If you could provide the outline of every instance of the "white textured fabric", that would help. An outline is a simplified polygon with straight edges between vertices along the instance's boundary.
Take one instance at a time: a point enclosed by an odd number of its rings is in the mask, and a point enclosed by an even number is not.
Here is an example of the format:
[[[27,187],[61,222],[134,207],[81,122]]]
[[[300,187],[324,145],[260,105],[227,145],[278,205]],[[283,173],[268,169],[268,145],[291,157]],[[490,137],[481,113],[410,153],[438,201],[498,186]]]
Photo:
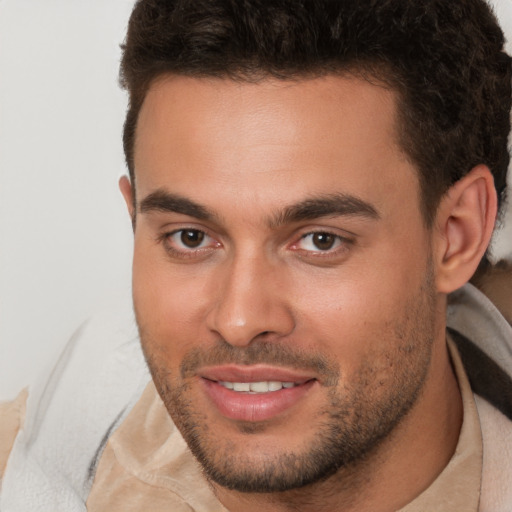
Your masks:
[[[150,378],[142,355],[130,300],[117,312],[99,316],[82,326],[72,338],[54,369],[30,389],[24,426],[17,436],[3,477],[0,507],[1,512],[82,512],[86,510],[85,503],[94,475],[94,466],[104,445],[103,440],[121,423],[138,399]]]
[[[512,327],[488,298],[475,287],[470,284],[466,285],[450,295],[447,313],[447,325],[457,331],[475,344],[501,367],[508,375],[512,376]]]

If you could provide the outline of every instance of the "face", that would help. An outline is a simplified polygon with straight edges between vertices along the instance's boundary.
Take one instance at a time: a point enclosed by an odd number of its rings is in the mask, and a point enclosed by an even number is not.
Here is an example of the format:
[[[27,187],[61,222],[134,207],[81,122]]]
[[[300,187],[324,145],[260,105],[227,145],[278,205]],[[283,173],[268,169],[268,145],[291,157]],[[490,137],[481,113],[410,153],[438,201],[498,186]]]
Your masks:
[[[173,419],[209,477],[222,486],[243,491],[269,492],[298,488],[371,458],[417,405],[428,379],[436,320],[429,233],[421,217],[417,172],[396,144],[394,93],[354,78],[332,77],[294,82],[268,81],[252,84],[231,81],[169,77],[152,84],[140,114],[135,147],[136,189],[137,193],[133,287],[134,302],[143,348],[159,393]]]

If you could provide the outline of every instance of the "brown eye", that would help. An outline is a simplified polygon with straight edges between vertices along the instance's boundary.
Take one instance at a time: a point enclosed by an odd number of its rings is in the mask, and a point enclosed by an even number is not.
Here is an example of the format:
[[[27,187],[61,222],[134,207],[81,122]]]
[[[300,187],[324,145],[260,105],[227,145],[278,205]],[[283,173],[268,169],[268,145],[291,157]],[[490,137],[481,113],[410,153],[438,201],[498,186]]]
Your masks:
[[[337,239],[337,237],[329,233],[322,233],[321,232],[312,234],[312,244],[319,250],[323,251],[327,250],[332,249]]]
[[[200,246],[204,240],[205,236],[204,232],[198,230],[194,230],[188,229],[190,230],[182,230],[180,236],[180,240],[183,245],[188,248],[196,248]]]
[[[189,259],[192,261],[200,261],[212,254],[213,251],[222,247],[221,243],[206,232],[200,229],[190,228],[175,229],[175,231],[163,234],[159,237],[159,241],[166,253],[174,259]]]
[[[325,253],[330,254],[347,245],[349,241],[339,235],[328,232],[320,231],[316,232],[311,232],[303,235],[299,242],[294,247],[295,249],[312,253],[318,253],[316,254]]]

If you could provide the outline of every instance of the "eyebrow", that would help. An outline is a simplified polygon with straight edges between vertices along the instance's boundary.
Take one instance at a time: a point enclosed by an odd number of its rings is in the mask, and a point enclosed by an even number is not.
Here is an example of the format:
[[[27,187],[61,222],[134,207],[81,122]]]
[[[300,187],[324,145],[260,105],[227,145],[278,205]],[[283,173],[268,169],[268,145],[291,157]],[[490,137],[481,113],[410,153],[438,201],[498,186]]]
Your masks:
[[[140,203],[139,210],[141,213],[160,212],[178,213],[205,221],[214,219],[215,215],[203,206],[182,196],[170,193],[164,190],[160,189],[145,197]]]
[[[289,206],[278,212],[270,218],[269,225],[274,228],[285,224],[331,216],[356,216],[376,220],[380,217],[375,207],[369,203],[352,195],[338,193],[309,198]],[[218,218],[215,214],[205,207],[185,197],[159,189],[145,197],[140,203],[139,210],[142,213],[161,212],[178,213],[205,221],[210,221]]]
[[[367,202],[354,196],[340,193],[318,196],[317,197],[309,198],[296,204],[286,207],[283,211],[278,213],[271,221],[271,225],[275,227],[289,223],[297,222],[331,216],[353,216],[367,218],[373,220],[377,220],[381,217],[374,206]]]

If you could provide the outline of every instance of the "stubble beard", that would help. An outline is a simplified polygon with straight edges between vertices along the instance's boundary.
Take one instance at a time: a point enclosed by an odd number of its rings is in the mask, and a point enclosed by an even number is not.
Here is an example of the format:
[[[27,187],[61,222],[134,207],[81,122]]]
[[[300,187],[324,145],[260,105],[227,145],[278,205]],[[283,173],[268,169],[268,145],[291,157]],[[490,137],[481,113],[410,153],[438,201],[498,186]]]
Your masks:
[[[151,340],[146,339],[145,330],[139,326],[144,352],[157,389],[172,419],[209,479],[222,487],[244,493],[274,493],[294,490],[325,480],[336,473],[352,475],[373,455],[417,402],[428,374],[435,331],[435,296],[432,275],[430,272],[416,297],[410,300],[403,314],[376,343],[393,348],[383,353],[383,359],[389,361],[393,369],[391,384],[381,396],[375,397],[374,389],[379,386],[371,360],[360,367],[357,379],[338,389],[340,369],[329,364],[322,355],[311,356],[291,351],[276,344],[255,342],[249,349],[235,349],[224,342],[205,353],[198,350],[192,351],[185,357],[180,369],[180,378],[170,374],[155,355],[144,348],[152,345]],[[288,364],[292,367],[313,368],[323,374],[328,397],[327,404],[313,420],[318,427],[313,438],[304,443],[305,447],[300,451],[273,452],[259,457],[257,461],[244,455],[244,448],[224,439],[223,432],[212,429],[205,414],[196,408],[190,397],[190,376],[194,368],[206,362],[214,362]],[[256,435],[265,429],[265,425],[240,424],[240,431],[248,436]],[[347,484],[354,479],[346,478]]]

